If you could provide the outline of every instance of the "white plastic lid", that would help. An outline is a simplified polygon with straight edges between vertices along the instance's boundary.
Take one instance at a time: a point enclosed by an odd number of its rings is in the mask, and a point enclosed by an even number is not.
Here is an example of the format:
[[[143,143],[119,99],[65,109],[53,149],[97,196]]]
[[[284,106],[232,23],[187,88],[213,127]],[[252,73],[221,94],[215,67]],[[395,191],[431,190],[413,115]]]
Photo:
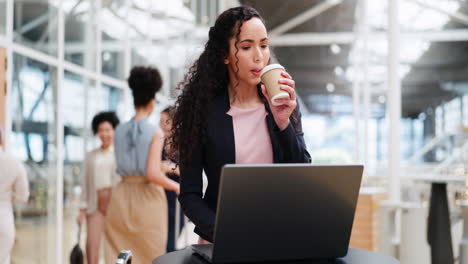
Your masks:
[[[273,97],[271,99],[273,105],[276,106],[282,105],[282,104],[275,101],[278,99],[289,99],[290,97],[288,93],[286,92],[281,92],[279,93]]]
[[[260,76],[261,76],[267,72],[273,69],[275,69],[279,68],[285,70],[285,69],[282,65],[278,64],[270,64],[263,68],[260,74]]]

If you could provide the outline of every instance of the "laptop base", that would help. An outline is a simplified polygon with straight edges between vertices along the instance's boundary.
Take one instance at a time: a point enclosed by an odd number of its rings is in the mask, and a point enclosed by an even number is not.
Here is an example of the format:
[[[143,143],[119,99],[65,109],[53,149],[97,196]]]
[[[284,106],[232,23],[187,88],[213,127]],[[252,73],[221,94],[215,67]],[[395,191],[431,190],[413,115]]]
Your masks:
[[[345,263],[338,259],[329,259],[325,260],[293,260],[277,261],[255,262],[242,262],[248,264],[269,264],[267,263],[276,264],[343,264]],[[194,254],[200,257],[200,263],[212,263],[213,245],[211,244],[198,244],[191,246]]]

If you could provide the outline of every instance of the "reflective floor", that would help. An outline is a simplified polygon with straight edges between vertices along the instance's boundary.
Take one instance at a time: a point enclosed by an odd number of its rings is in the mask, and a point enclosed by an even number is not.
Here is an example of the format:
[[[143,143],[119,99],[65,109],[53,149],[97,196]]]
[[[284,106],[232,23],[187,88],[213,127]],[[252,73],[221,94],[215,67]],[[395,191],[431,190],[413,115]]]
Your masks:
[[[49,227],[54,226],[53,223],[49,223],[47,217],[43,215],[41,216],[24,216],[16,218],[16,238],[15,245],[12,252],[11,261],[12,264],[43,264],[54,263],[55,254],[54,229]],[[74,206],[64,209],[63,234],[63,238],[61,242],[63,246],[63,263],[69,263],[69,256],[72,249],[77,244],[77,237],[78,227],[76,223],[76,218],[79,210]],[[193,231],[193,224],[189,223],[182,233],[177,243],[177,248],[182,248],[189,244],[197,243],[199,237]],[[84,251],[86,238],[86,226],[83,227],[80,246]],[[103,257],[101,257],[100,264],[105,264]],[[101,256],[103,256],[102,251]]]
[[[11,258],[12,264],[40,263],[41,264],[54,263],[48,259],[53,259],[55,256],[55,249],[56,247],[54,241],[55,235],[52,223],[49,223],[46,216],[24,216],[16,219],[16,239]],[[75,220],[77,212],[76,210],[67,209],[64,211],[63,232],[63,240],[59,242],[63,244],[64,263],[69,263],[68,258],[72,248],[77,242],[77,236],[78,228]],[[84,248],[86,235],[83,229],[81,240],[81,247]]]

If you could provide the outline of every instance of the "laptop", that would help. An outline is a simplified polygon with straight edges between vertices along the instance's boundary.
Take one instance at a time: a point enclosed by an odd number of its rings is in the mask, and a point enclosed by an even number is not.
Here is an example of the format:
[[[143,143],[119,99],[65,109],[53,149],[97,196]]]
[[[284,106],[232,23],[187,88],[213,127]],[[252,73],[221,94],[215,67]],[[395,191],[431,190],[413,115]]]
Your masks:
[[[194,252],[212,263],[230,263],[305,260],[331,260],[346,256],[361,182],[363,165],[338,165],[328,166],[305,164],[270,164],[268,165],[225,165],[222,170],[218,201],[213,245],[191,245]]]

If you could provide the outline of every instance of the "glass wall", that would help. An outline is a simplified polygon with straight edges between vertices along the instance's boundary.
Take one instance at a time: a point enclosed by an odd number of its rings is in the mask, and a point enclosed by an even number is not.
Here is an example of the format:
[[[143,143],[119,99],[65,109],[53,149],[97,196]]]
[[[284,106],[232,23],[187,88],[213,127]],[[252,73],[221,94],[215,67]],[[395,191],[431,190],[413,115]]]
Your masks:
[[[413,133],[408,139],[415,139],[418,143],[407,141],[405,142],[416,146],[407,151],[405,157],[409,159],[425,146],[433,146],[422,157],[417,157],[419,162],[430,164],[436,164],[442,161],[447,166],[445,171],[451,174],[451,166],[457,167],[465,162],[458,153],[465,147],[465,132],[463,128],[464,98],[468,93],[467,84],[468,79],[465,73],[465,66],[468,62],[465,55],[468,39],[459,39],[458,37],[468,26],[464,23],[446,14],[453,13],[466,13],[466,4],[462,1],[448,1],[444,3],[437,1],[428,1],[424,4],[406,0],[401,2],[400,11],[400,23],[402,32],[413,32],[414,35],[419,34],[419,38],[408,34],[402,39],[401,73],[402,83],[402,107],[403,117],[402,126],[411,128]],[[441,32],[433,35],[428,32]]]
[[[91,121],[94,115],[101,111],[115,111],[123,123],[134,110],[125,79],[130,68],[135,65],[152,65],[158,67],[163,75],[165,87],[158,97],[158,106],[151,120],[156,124],[161,106],[169,104],[171,93],[167,90],[181,78],[180,74],[170,74],[170,67],[175,72],[183,72],[185,60],[176,60],[169,64],[167,54],[190,48],[193,42],[188,45],[181,40],[174,52],[167,41],[170,37],[176,40],[184,39],[186,34],[195,27],[195,17],[183,1],[164,1],[156,5],[153,1],[113,1],[73,0],[15,1],[12,24],[14,33],[11,46],[5,48],[14,50],[12,76],[13,82],[7,86],[11,91],[10,96],[11,130],[8,134],[7,148],[27,166],[31,189],[31,196],[29,202],[16,208],[17,221],[17,235],[12,257],[13,263],[65,263],[71,249],[76,242],[78,204],[80,193],[80,183],[83,172],[83,162],[86,152],[99,146],[98,139],[91,133]],[[6,0],[0,0],[0,35],[6,35]],[[63,139],[57,140],[57,133],[63,128]],[[59,14],[63,15],[63,25],[59,25]],[[63,153],[63,160],[57,160],[58,153]],[[57,53],[63,44],[64,54]],[[64,26],[62,36],[58,30]],[[63,194],[56,191],[63,187]],[[63,170],[63,176],[57,173]]]
[[[63,229],[68,231],[63,232],[63,250],[64,256],[67,256],[76,243],[76,235],[77,231],[76,220],[79,210],[79,200],[81,176],[83,175],[83,164],[85,149],[85,142],[90,134],[85,132],[90,127],[86,123],[87,91],[93,88],[94,83],[76,74],[65,71],[64,76],[63,114],[64,132],[63,144],[64,142],[63,181],[64,194],[63,201]]]
[[[48,1],[14,1],[14,40],[15,42],[56,57],[57,55],[58,27],[58,10],[57,6],[59,1],[55,0],[50,0]]]
[[[124,59],[125,39],[130,29],[127,27],[128,23],[127,22],[130,17],[128,15],[128,9],[124,1],[118,0],[111,0],[109,1],[103,1],[103,7],[101,10],[99,22],[102,28],[101,36],[102,42],[102,50],[100,56],[103,74],[105,74],[117,78],[124,78],[125,75],[124,70]],[[148,16],[149,14],[143,10],[141,12],[143,16]],[[133,17],[136,21],[141,19],[137,16]],[[128,26],[134,29],[134,22]]]
[[[65,55],[64,53],[65,60],[86,68],[87,70],[94,71],[96,68],[97,29],[98,22],[96,13],[97,11],[96,5],[98,1],[84,0],[67,0],[63,2],[63,6],[65,18],[65,30],[64,41]]]
[[[0,0],[0,35],[5,35],[6,33],[6,0]]]
[[[51,66],[14,53],[13,61],[14,65],[14,71],[12,89],[12,131],[8,139],[15,149],[12,153],[26,165],[31,193],[28,203],[17,208],[17,242],[13,251],[14,262],[21,263],[54,263],[54,249],[57,245],[56,236],[57,215],[56,200],[57,175],[56,171],[57,135],[57,69]]]

